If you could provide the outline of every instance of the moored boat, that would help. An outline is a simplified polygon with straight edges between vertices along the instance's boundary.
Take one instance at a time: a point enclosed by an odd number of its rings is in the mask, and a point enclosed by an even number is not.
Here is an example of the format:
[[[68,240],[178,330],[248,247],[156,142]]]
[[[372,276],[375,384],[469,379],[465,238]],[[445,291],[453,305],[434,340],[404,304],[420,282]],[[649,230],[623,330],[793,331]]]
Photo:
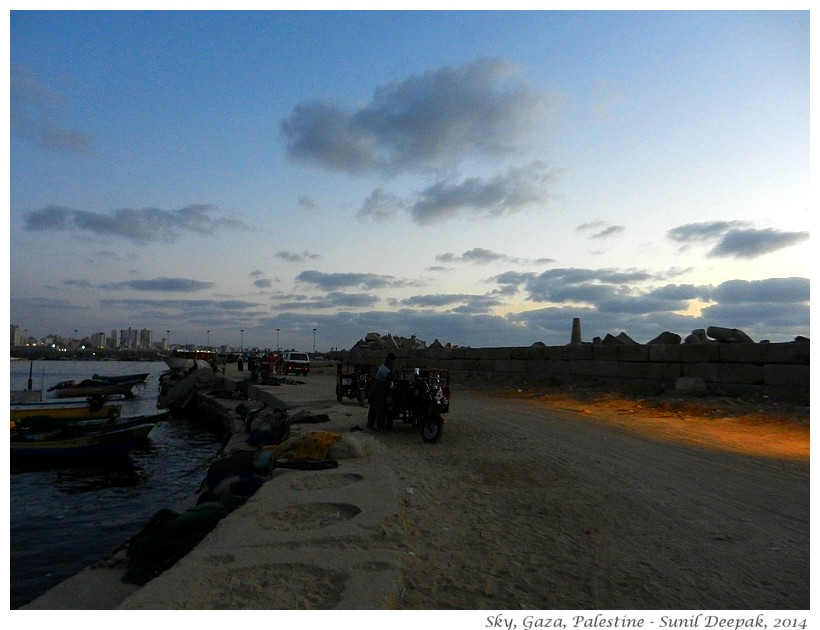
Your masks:
[[[19,421],[30,416],[46,416],[63,419],[98,418],[106,418],[120,414],[124,405],[124,397],[120,395],[112,398],[103,398],[95,397],[72,400],[24,402],[15,402],[10,405],[11,421]]]
[[[90,396],[124,395],[127,398],[134,396],[131,390],[136,383],[129,382],[112,384],[90,379],[86,379],[77,384],[75,380],[63,381],[48,389],[49,392],[53,392],[57,398],[68,398]]]
[[[143,438],[147,437],[156,424],[145,423],[123,428],[92,432],[73,437],[66,437],[62,430],[39,434],[28,434],[22,433],[12,436],[10,444],[12,458],[67,458],[113,456],[125,454],[137,446]]]
[[[218,355],[215,352],[207,350],[187,350],[177,349],[172,351],[170,355],[163,356],[163,359],[170,370],[182,370],[191,368],[197,360],[201,360],[210,364],[213,359]]]
[[[160,421],[168,418],[171,414],[169,410],[155,413],[126,416],[115,416],[108,418],[83,418],[79,419],[63,418],[57,418],[46,416],[31,416],[18,421],[12,421],[11,431],[13,436],[34,435],[48,433],[61,430],[62,437],[78,437],[85,434],[114,429],[121,429],[142,424],[155,424]]]
[[[130,383],[137,384],[144,383],[149,374],[150,373],[139,373],[119,375],[102,375],[94,373],[92,377],[93,380],[103,382],[103,383],[114,384]]]

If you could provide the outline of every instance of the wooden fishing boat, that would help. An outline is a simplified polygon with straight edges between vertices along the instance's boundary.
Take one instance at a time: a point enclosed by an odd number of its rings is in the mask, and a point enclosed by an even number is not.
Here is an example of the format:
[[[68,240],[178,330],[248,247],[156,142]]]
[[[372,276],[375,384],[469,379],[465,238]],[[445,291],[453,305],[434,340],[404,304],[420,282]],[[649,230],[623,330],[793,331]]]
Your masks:
[[[57,398],[63,398],[93,396],[124,395],[127,398],[133,397],[132,388],[136,383],[129,382],[112,384],[90,379],[86,379],[77,384],[74,380],[64,381],[59,383],[47,390],[54,393]]]
[[[98,381],[109,384],[113,384],[132,383],[137,384],[144,383],[150,373],[133,373],[135,374],[113,375],[107,375],[93,374],[92,379]]]
[[[84,398],[73,400],[66,399],[58,401],[16,402],[10,404],[11,421],[19,421],[32,416],[45,416],[64,419],[99,418],[107,418],[120,414],[124,405],[125,401],[123,396],[116,396],[112,398]]]
[[[155,423],[146,423],[122,428],[91,432],[75,437],[64,437],[63,430],[40,434],[30,434],[20,433],[12,436],[10,442],[11,456],[15,458],[69,458],[113,456],[126,454],[140,443],[154,427]]]
[[[115,429],[121,429],[143,424],[155,424],[160,421],[168,418],[171,414],[169,410],[155,413],[105,418],[87,419],[57,418],[46,416],[33,416],[11,423],[12,435],[31,435],[51,433],[58,430],[62,430],[61,437],[78,437],[90,433]]]

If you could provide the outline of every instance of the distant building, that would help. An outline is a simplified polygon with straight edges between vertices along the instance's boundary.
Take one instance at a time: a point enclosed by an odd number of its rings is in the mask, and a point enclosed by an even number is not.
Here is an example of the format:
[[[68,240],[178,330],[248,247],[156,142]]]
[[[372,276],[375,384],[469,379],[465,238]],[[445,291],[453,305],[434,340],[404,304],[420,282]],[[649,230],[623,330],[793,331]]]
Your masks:
[[[10,342],[12,347],[23,345],[22,334],[19,326],[12,324],[10,331]]]

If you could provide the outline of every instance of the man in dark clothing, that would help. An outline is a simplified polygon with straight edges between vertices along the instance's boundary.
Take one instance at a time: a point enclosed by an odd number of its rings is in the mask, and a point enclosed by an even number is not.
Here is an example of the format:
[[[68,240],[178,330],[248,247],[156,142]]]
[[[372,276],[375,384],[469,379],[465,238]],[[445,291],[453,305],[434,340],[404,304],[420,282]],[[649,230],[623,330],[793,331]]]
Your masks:
[[[387,401],[390,391],[393,370],[395,365],[396,357],[393,353],[389,353],[384,361],[379,367],[374,378],[372,390],[370,396],[370,408],[368,414],[368,428],[377,430],[378,431],[392,428],[392,419],[388,418]]]

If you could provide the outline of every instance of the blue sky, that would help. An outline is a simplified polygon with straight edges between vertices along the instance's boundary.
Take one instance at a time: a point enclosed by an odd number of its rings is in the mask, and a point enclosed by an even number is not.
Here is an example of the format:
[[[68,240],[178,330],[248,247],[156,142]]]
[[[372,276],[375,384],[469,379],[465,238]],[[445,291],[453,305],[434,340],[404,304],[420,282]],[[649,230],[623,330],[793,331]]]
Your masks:
[[[10,320],[34,336],[80,334],[135,327],[181,343],[275,346],[278,327],[282,346],[312,350],[314,327],[317,350],[350,347],[370,331],[476,347],[568,343],[574,316],[581,319],[584,340],[622,332],[643,343],[668,330],[686,337],[693,329],[721,326],[742,329],[755,340],[786,341],[809,334],[809,11],[361,12],[11,12],[10,16]]]

